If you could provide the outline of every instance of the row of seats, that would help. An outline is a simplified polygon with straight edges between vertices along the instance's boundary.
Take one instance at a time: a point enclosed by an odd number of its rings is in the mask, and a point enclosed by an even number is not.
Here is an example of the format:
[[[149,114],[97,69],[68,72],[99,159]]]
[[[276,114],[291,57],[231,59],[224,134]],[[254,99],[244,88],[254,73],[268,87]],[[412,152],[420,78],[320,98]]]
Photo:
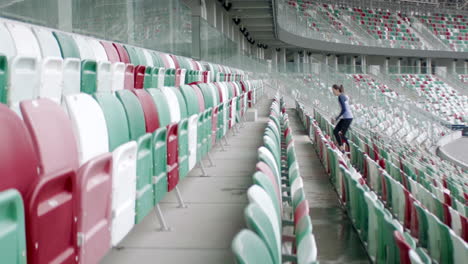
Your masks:
[[[249,188],[247,194],[250,203],[245,210],[245,218],[248,229],[241,230],[233,240],[232,247],[237,263],[247,263],[278,264],[286,262],[291,262],[301,264],[306,264],[316,263],[317,257],[317,251],[315,239],[312,233],[312,225],[309,215],[309,204],[305,197],[302,180],[296,158],[294,143],[287,113],[285,113],[284,101],[277,96],[273,101],[270,110],[270,115],[263,139],[263,144],[258,151],[259,161],[256,166],[257,171],[253,176],[254,185]]]
[[[357,84],[367,85],[369,88],[373,88],[377,90],[380,90],[380,92],[389,97],[394,98],[398,96],[398,94],[392,89],[385,84],[382,84],[369,75],[365,74],[353,74],[351,75]]]
[[[443,14],[436,13],[431,15],[422,15],[418,17],[422,23],[428,27],[431,31],[445,43],[449,45],[453,50],[460,51],[468,51],[468,17],[463,15]]]
[[[160,88],[166,86],[176,86],[198,82],[227,81],[239,81],[244,78],[243,72],[235,69],[209,63],[203,64],[192,59],[157,52],[137,47],[95,39],[75,34],[66,33],[9,21],[0,21],[0,37],[2,41],[0,45],[0,103],[5,103],[14,107],[15,111],[19,113],[18,103],[22,100],[46,97],[60,102],[61,96],[83,92],[90,94],[97,92],[113,92],[124,89]]]
[[[2,261],[9,263],[98,263],[111,247],[117,245],[131,229],[154,209],[163,229],[167,226],[158,204],[168,192],[175,190],[180,204],[185,205],[176,185],[198,164],[203,170],[203,160],[214,145],[220,143],[226,133],[240,122],[249,107],[253,106],[262,94],[262,82],[245,80],[245,76],[234,69],[222,67],[223,72],[215,71],[214,64],[202,64],[192,60],[155,52],[119,44],[13,23],[0,24],[0,35],[10,34],[11,44],[6,37],[0,45],[2,72],[1,80],[8,80],[1,91],[6,104],[0,104],[0,140],[3,144],[0,150],[0,171],[3,176],[0,182],[0,210],[5,213],[0,218],[3,231],[0,235]],[[188,80],[190,85],[175,81],[183,71],[182,64],[191,61],[197,68]],[[146,69],[158,69],[156,78],[175,73],[173,80],[155,86]],[[175,65],[161,63],[154,67],[161,57]],[[211,82],[212,75],[217,75],[218,82]],[[240,81],[224,82],[237,76]],[[73,71],[66,67],[66,63],[74,65]],[[121,66],[123,75],[114,68]],[[161,69],[165,71],[163,76],[158,74]]]
[[[297,102],[297,110],[307,129],[312,140],[316,144],[319,155],[335,187],[363,241],[372,259],[379,263],[431,263],[432,259],[438,263],[464,263],[468,255],[468,247],[466,233],[466,218],[457,211],[451,211],[453,222],[452,226],[447,225],[446,219],[440,220],[436,214],[431,213],[428,203],[431,193],[425,191],[421,184],[414,181],[409,185],[410,178],[405,178],[403,170],[391,163],[384,153],[377,151],[369,145],[362,147],[353,134],[349,143],[352,147],[350,158],[337,151],[332,140],[328,137],[327,132],[333,129],[332,125],[316,110],[312,116],[306,113],[302,105]]]
[[[391,77],[404,86],[410,89],[414,92],[421,98],[422,102],[419,102],[420,107],[430,112],[452,124],[466,124],[468,121],[468,97],[460,94],[453,88],[435,76],[431,75],[419,74],[414,75],[410,74],[405,74],[401,75],[394,75]]]

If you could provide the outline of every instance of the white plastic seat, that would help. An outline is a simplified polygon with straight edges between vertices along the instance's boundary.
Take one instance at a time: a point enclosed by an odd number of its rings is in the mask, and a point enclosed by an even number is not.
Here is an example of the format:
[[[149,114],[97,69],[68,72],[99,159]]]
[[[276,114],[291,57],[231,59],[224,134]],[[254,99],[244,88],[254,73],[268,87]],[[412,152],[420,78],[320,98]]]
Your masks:
[[[164,64],[165,62],[165,67],[168,68],[174,69],[176,68],[175,63],[171,56],[169,54],[163,53],[159,53],[160,57],[163,58]]]
[[[110,93],[112,90],[113,81],[112,74],[111,63],[107,61],[99,61],[97,64],[97,92],[106,92]],[[123,82],[122,80],[122,84],[123,86]]]
[[[112,213],[111,242],[113,246],[116,246],[130,231],[134,227],[135,217],[136,177],[137,143],[134,141],[130,141],[120,146],[113,151],[112,156],[113,160],[112,171]]]
[[[42,57],[55,57],[62,58],[60,48],[56,40],[51,31],[41,28],[37,27],[33,27],[33,31],[39,44],[41,51]]]
[[[136,176],[137,145],[135,141],[131,141],[116,148],[112,153],[112,213],[111,242],[114,246],[118,244],[133,227],[135,219]],[[73,129],[78,142],[79,159],[81,164],[98,155],[108,152],[109,148],[108,141],[108,133],[105,119],[102,110],[97,102],[90,95],[81,93],[73,95],[67,96],[65,100],[67,109],[73,125]]]
[[[163,67],[159,68],[158,73],[158,81],[157,88],[161,88],[164,87],[165,72],[165,68],[161,68]]]
[[[47,57],[42,60],[40,68],[40,84],[38,92],[38,97],[43,98],[48,98],[54,101],[59,104],[61,103],[62,92],[63,88],[63,61],[61,58],[51,57]]]
[[[17,56],[10,60],[9,65],[10,71],[9,75],[8,100],[7,98],[8,104],[12,110],[21,115],[19,107],[19,103],[24,100],[29,100],[37,98],[38,94],[39,86],[39,63],[37,59],[32,57]]]
[[[29,56],[37,58],[41,58],[41,52],[39,44],[35,36],[29,27],[21,24],[15,23],[5,23],[10,32],[12,38],[15,44],[16,50],[16,55]]]
[[[180,121],[181,120],[181,116],[179,104],[176,94],[169,88],[167,87],[162,87],[164,88],[160,88],[165,97],[167,102],[170,107],[170,113],[171,123],[176,123]]]
[[[80,53],[80,58],[83,60],[96,60],[96,57],[90,44],[86,38],[82,36],[73,34],[73,38],[75,41]]]
[[[144,55],[146,59],[146,65],[147,63],[146,67],[147,66],[153,67],[154,66],[153,59],[150,52],[148,50],[144,49],[142,49]]]
[[[179,80],[178,78],[179,82],[174,86],[179,87],[185,84],[186,69],[179,69],[180,71]]]
[[[197,162],[197,133],[198,115],[194,114],[194,115],[190,116],[188,122],[188,136],[189,156],[189,170],[193,169],[195,166]]]
[[[100,42],[96,39],[92,38],[88,38],[87,40],[94,54],[95,58],[95,59],[98,63],[102,61],[103,61],[107,62],[108,60],[107,54],[104,48]]]
[[[79,94],[73,94],[65,97],[66,107],[68,111],[78,143],[79,157],[80,164],[84,163],[96,156],[104,153],[109,152],[108,138],[108,134],[105,117],[98,103],[88,94],[81,93]]]
[[[79,59],[75,58],[66,58],[63,62],[63,86],[62,95],[64,96],[76,94],[80,93],[81,71],[81,63]]]
[[[317,248],[315,239],[314,235],[310,234],[307,234],[302,240],[300,244],[298,246],[297,252],[297,256],[298,264],[309,264],[315,262],[317,259]]]
[[[208,82],[207,87],[209,87],[210,93],[211,93],[212,103],[213,106],[217,106],[218,104],[216,98],[220,96],[218,96],[217,88],[214,83],[209,83]]]
[[[124,63],[121,62],[111,63],[111,72],[112,84],[111,88],[112,92],[115,92],[119,90],[123,90],[124,89],[125,77],[125,73],[126,67]]]

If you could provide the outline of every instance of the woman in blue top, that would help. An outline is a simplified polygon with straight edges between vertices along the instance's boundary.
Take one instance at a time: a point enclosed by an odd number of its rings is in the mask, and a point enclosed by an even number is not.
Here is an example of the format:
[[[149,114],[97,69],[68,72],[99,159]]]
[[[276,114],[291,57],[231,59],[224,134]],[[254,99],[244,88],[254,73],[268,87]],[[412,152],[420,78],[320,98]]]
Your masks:
[[[353,115],[350,108],[349,102],[349,98],[344,93],[344,89],[343,85],[334,84],[332,87],[333,93],[336,96],[338,96],[338,100],[341,108],[340,114],[335,118],[335,122],[339,120],[338,124],[335,127],[334,131],[334,135],[338,143],[339,147],[342,152],[345,152],[345,148],[344,143],[348,143],[346,136],[346,133],[349,128],[351,124],[353,119]]]

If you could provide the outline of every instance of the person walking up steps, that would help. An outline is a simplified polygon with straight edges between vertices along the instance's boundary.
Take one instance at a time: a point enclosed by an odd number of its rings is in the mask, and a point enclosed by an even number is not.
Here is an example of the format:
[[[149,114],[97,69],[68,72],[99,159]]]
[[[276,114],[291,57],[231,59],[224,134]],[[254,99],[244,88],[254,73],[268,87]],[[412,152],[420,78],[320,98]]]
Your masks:
[[[346,133],[352,123],[353,117],[349,103],[349,97],[344,94],[344,89],[343,85],[334,84],[332,87],[333,94],[338,97],[339,105],[340,103],[341,110],[340,114],[335,118],[333,123],[339,120],[337,124],[334,129],[334,135],[338,143],[340,149],[344,154],[345,150],[345,146],[344,143],[349,144],[346,137]]]

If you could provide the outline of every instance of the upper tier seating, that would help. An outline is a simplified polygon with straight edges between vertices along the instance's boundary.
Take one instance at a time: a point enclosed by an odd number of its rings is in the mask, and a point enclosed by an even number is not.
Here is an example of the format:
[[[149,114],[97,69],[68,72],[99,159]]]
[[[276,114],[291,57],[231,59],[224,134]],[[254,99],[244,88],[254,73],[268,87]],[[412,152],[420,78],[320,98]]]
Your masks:
[[[391,97],[397,97],[398,95],[394,90],[390,88],[385,84],[380,84],[379,82],[369,75],[363,74],[353,74],[352,76],[357,83],[364,85],[366,85],[371,88],[375,89],[379,91],[385,95]]]
[[[468,83],[468,75],[466,74],[461,74],[460,73],[459,78],[463,83]]]
[[[438,37],[445,43],[449,45],[453,50],[458,51],[468,51],[468,17],[462,15],[440,14],[436,13],[431,15],[425,15],[419,16],[419,19]]]
[[[10,212],[0,218],[0,225],[9,227],[8,232],[0,233],[0,255],[5,263],[83,263],[98,263],[111,247],[117,245],[131,229],[154,209],[163,229],[168,229],[158,203],[174,188],[180,204],[184,204],[177,185],[197,163],[203,168],[203,159],[215,144],[219,144],[229,129],[241,122],[247,108],[255,103],[262,90],[262,81],[248,81],[242,71],[208,63],[202,64],[190,59],[67,33],[56,32],[19,23],[0,21],[0,35],[4,41],[0,44],[0,115],[0,138],[4,144],[0,151],[0,173],[6,177],[0,181],[0,210]]]
[[[468,115],[467,111],[468,107],[468,97],[457,93],[457,91],[433,75],[423,75],[425,74],[413,75],[394,75],[393,78],[416,93],[423,100],[418,104],[424,109],[433,113],[451,124],[463,124],[468,122]]]

